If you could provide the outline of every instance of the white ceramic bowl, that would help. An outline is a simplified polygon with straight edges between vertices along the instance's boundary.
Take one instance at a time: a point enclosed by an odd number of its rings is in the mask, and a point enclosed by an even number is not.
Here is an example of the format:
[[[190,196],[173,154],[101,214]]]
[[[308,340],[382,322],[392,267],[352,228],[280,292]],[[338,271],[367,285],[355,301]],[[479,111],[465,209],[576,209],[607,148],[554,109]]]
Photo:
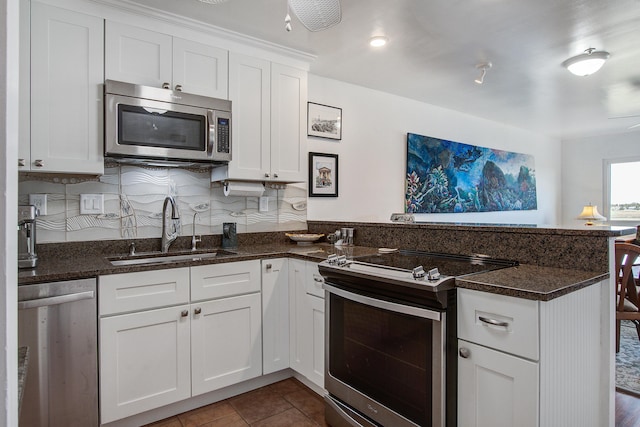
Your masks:
[[[318,240],[324,236],[324,234],[303,234],[289,233],[284,234],[292,240],[295,241],[299,244],[309,244]]]

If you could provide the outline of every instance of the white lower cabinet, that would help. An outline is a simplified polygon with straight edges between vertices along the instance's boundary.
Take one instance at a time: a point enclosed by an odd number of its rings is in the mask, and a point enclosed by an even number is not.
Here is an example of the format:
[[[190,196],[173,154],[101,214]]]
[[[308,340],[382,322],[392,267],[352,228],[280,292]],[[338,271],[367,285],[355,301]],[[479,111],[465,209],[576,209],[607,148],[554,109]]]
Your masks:
[[[458,340],[458,349],[469,356],[458,358],[458,380],[460,385],[458,392],[458,426],[522,427],[538,427],[538,364],[524,359],[461,340]]]
[[[172,403],[190,397],[191,393],[190,348],[190,318],[181,314],[190,310],[188,305],[177,306],[121,315],[100,319],[100,374],[101,422],[106,423]]]
[[[320,387],[324,389],[324,351],[325,345],[324,292],[321,287],[322,279],[318,272],[317,262],[290,259],[289,278],[290,306],[290,364],[293,369]]]
[[[260,260],[101,276],[99,280],[100,309],[99,314],[101,424],[108,423],[262,375],[262,317],[260,287]],[[209,290],[216,297],[198,301],[193,299],[195,285],[197,295],[207,295],[207,291],[203,292],[202,284],[216,284]]]
[[[261,317],[261,304],[260,293],[250,294],[192,304],[191,341],[192,395],[197,395],[211,391],[262,375]]]
[[[288,272],[289,260],[284,258],[262,260],[262,284],[263,364],[263,375],[289,368],[290,364],[289,349],[290,338],[289,293]]]
[[[531,300],[464,289],[457,289],[458,353],[458,425],[468,427],[588,427],[608,426],[607,415],[601,408],[606,408],[609,397],[608,390],[601,385],[608,374],[602,353],[609,348],[600,344],[601,289],[609,289],[604,281],[547,301]]]

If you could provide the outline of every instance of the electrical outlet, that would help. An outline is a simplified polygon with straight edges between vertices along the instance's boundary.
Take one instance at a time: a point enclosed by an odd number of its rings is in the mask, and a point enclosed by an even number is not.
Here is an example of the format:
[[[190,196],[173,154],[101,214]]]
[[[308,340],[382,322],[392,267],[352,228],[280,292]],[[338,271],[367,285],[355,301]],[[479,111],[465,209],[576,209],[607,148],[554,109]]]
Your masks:
[[[29,203],[37,208],[40,216],[47,215],[47,194],[29,194]]]
[[[261,196],[259,199],[259,212],[268,212],[269,197],[267,196]]]

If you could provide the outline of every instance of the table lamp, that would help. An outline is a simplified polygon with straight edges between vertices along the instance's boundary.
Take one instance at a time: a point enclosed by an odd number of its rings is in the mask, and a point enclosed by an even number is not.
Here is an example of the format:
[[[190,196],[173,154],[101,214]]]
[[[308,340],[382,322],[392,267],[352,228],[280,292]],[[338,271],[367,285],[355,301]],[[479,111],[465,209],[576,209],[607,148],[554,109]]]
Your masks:
[[[585,225],[590,226],[594,225],[594,221],[601,221],[607,219],[599,213],[595,205],[590,204],[584,206],[582,211],[576,219],[587,220]]]

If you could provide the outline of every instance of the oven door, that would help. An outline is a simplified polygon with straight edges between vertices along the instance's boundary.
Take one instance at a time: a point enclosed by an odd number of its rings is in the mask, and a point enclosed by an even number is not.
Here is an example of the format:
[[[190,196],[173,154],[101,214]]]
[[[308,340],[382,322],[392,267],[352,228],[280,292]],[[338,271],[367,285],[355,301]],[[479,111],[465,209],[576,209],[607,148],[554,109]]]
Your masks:
[[[446,316],[444,312],[402,304],[351,292],[326,282],[324,287],[327,292],[326,307],[325,387],[328,391],[326,411],[327,421],[331,426],[430,426],[439,427],[445,425],[445,369],[446,357],[445,328]]]

